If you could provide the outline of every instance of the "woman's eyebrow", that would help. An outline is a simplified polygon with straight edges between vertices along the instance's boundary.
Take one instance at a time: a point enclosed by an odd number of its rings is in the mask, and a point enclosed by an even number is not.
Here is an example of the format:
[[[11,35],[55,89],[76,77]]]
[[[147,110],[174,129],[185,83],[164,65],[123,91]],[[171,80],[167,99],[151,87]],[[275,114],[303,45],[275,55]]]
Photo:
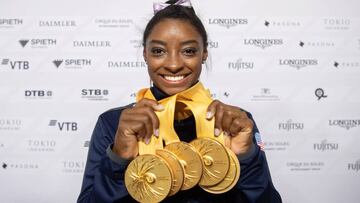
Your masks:
[[[194,43],[199,44],[197,40],[187,40],[182,42],[179,44],[184,45]]]
[[[160,44],[165,46],[167,43],[165,41],[159,40],[150,40],[150,42],[148,43],[155,44]],[[192,40],[194,39],[190,40],[187,40],[180,43],[182,45],[184,45],[194,43],[198,44],[200,43],[196,40]]]
[[[159,40],[151,40],[149,43],[159,44],[164,45],[166,45],[166,42]]]

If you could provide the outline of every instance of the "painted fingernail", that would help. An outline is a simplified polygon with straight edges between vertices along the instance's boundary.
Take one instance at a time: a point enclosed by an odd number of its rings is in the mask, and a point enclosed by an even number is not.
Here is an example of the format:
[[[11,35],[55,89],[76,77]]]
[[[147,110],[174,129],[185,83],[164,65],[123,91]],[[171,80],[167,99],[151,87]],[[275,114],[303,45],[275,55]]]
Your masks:
[[[145,143],[147,146],[150,142],[150,138],[145,138]]]
[[[217,128],[215,128],[214,131],[215,136],[219,136],[220,134],[220,130]]]
[[[206,118],[209,119],[213,118],[212,117],[212,112],[210,111],[209,110],[206,114]]]
[[[159,129],[157,129],[154,131],[154,134],[158,139],[159,135]]]

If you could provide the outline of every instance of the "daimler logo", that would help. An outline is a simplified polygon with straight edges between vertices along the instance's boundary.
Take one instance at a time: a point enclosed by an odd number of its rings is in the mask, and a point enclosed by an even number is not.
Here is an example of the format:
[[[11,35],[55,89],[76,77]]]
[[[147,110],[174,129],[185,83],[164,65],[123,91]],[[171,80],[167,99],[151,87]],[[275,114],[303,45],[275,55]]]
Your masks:
[[[318,60],[316,59],[279,59],[279,65],[282,66],[288,66],[296,68],[298,70],[302,68],[310,66],[314,66],[318,65]]]
[[[283,44],[283,39],[276,39],[258,38],[252,38],[248,39],[244,39],[244,45],[250,45],[258,47],[263,49],[274,46],[279,46]]]
[[[338,150],[338,143],[329,143],[325,138],[324,140],[320,142],[322,143],[314,143],[313,145],[313,149],[316,151],[323,151],[321,152],[328,151],[334,151]]]
[[[91,66],[91,59],[57,59],[52,61],[55,67],[58,68],[63,64],[64,68],[69,69],[80,69],[86,66]]]
[[[22,25],[23,23],[23,19],[17,18],[0,18],[0,28],[12,28],[18,25]]]
[[[57,44],[57,40],[55,39],[23,39],[19,40],[20,45],[24,48],[28,46],[26,45],[30,43],[30,46],[33,48],[49,48],[55,46]]]
[[[228,62],[228,69],[237,70],[237,71],[242,70],[246,70],[253,69],[254,67],[254,62],[244,61],[240,58],[235,62]]]
[[[41,27],[76,27],[76,21],[72,20],[40,20],[38,24],[40,28]]]
[[[360,159],[359,159],[353,163],[348,163],[348,170],[352,170],[357,172],[360,171]]]
[[[351,130],[349,129],[357,127],[360,125],[360,120],[355,120],[347,119],[342,120],[338,119],[340,120],[329,120],[329,126],[336,126],[344,128],[347,130]]]
[[[73,41],[73,47],[112,47],[111,42],[109,41]]]
[[[214,24],[222,26],[228,28],[228,29],[235,26],[239,25],[243,25],[248,24],[248,19],[234,18],[210,18],[208,22],[209,22],[210,25]]]
[[[278,125],[278,129],[281,130],[289,131],[296,130],[303,130],[304,128],[304,123],[297,122],[293,122],[293,121],[294,120],[290,119],[288,120],[284,123],[279,123]]]
[[[147,66],[145,62],[143,61],[108,61],[108,63],[107,63],[109,68],[146,68]]]

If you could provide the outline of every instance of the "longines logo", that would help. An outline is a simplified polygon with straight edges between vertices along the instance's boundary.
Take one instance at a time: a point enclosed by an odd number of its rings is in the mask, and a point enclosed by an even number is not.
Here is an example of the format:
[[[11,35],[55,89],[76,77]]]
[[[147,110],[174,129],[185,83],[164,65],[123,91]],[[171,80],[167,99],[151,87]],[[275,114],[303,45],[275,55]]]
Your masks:
[[[12,70],[29,70],[30,67],[29,62],[30,61],[20,60],[11,60],[7,58],[6,59],[2,59],[1,61],[1,65],[4,66],[10,66],[8,67]]]
[[[291,171],[320,171],[325,165],[325,163],[321,161],[312,161],[308,162],[296,161],[290,161],[292,162],[287,162],[286,165],[289,169]]]
[[[48,126],[53,127],[57,127],[59,131],[77,131],[78,129],[78,123],[73,121],[64,121],[66,122],[62,121],[54,120],[50,120],[50,121],[48,125]]]
[[[25,90],[24,93],[25,98],[28,99],[52,99],[53,93],[51,90]]]
[[[336,126],[344,128],[347,130],[351,130],[349,129],[357,127],[360,125],[360,120],[357,120],[353,119],[355,120],[347,119],[342,120],[338,119],[340,120],[329,120],[329,126]]]
[[[85,166],[85,162],[83,161],[62,161],[62,172],[65,173],[83,173],[84,171]]]
[[[57,40],[55,39],[21,39],[20,41],[19,39],[19,44],[24,48],[29,47],[26,45],[30,44],[29,46],[32,48],[49,48],[53,47],[57,45]]]
[[[286,149],[290,146],[290,142],[286,141],[276,141],[272,142],[268,141],[265,141],[264,144],[265,150],[268,151],[283,151],[288,150]]]
[[[109,41],[73,41],[73,47],[112,47],[111,42]]]
[[[27,139],[28,151],[35,152],[54,152],[55,150],[56,145],[56,141],[55,140],[51,140],[29,139],[28,141]]]
[[[351,25],[351,21],[350,19],[342,18],[324,18],[323,20],[322,18],[323,25],[324,23],[324,28],[327,30],[349,30]]]
[[[87,67],[92,65],[91,60],[92,59],[57,59],[52,61],[55,67],[58,68],[63,67],[61,68],[70,69],[82,69],[83,67]]]
[[[287,20],[265,20],[264,23],[265,26],[268,27],[300,27],[301,25],[301,23],[297,21]]]
[[[242,70],[246,70],[253,69],[254,67],[254,62],[244,61],[240,58],[235,62],[228,62],[228,69],[237,70],[237,71]]]
[[[133,20],[131,19],[119,19],[101,18],[102,19],[98,18],[100,19],[95,19],[95,24],[100,28],[128,28],[133,24]]]
[[[19,25],[22,25],[23,23],[23,19],[17,18],[0,18],[0,28],[13,28]]]
[[[331,41],[313,41],[307,40],[309,41],[300,41],[299,44],[300,47],[312,47],[315,48],[313,47],[321,48],[319,47],[326,48],[335,47],[335,43]]]
[[[350,170],[358,172],[360,171],[360,159],[359,159],[353,163],[348,163],[348,170]]]
[[[281,98],[277,95],[273,94],[271,88],[260,88],[260,93],[256,95],[253,95],[251,99],[253,101],[279,101],[280,99]]]
[[[72,20],[40,20],[38,24],[40,28],[41,27],[76,27],[76,21]]]
[[[15,131],[20,130],[20,129],[22,125],[22,120],[18,119],[12,119],[0,118],[0,130],[9,131]]]
[[[338,62],[340,61],[335,61],[333,64],[334,67],[337,68],[360,68],[360,62],[358,61],[348,61],[344,62],[346,61]]]
[[[243,25],[248,24],[248,19],[236,18],[210,18],[208,22],[209,22],[210,25],[214,24],[222,26],[228,28],[228,29],[235,26],[239,25]]]
[[[334,151],[338,150],[338,143],[330,143],[325,139],[320,142],[322,143],[314,143],[313,146],[314,151],[322,151],[320,152],[329,151]]]
[[[318,65],[318,60],[316,59],[279,59],[279,65],[282,66],[288,66],[293,67],[299,70],[299,69],[310,66],[314,66]]]
[[[81,97],[82,99],[86,99],[90,101],[107,101],[109,100],[108,95],[109,97],[109,90],[105,89],[82,89],[81,92]]]
[[[145,62],[143,61],[108,61],[107,65],[108,65],[109,68],[146,68],[147,66]]]
[[[278,129],[281,130],[289,131],[298,130],[303,130],[304,128],[304,123],[298,122],[293,122],[293,120],[292,119],[288,119],[285,123],[279,123],[278,125]]]
[[[5,170],[35,170],[39,169],[39,165],[37,163],[31,162],[2,162],[2,168]]]
[[[244,45],[250,45],[258,47],[263,49],[274,46],[279,46],[283,44],[283,39],[276,39],[258,38],[251,38],[247,39],[244,39]]]

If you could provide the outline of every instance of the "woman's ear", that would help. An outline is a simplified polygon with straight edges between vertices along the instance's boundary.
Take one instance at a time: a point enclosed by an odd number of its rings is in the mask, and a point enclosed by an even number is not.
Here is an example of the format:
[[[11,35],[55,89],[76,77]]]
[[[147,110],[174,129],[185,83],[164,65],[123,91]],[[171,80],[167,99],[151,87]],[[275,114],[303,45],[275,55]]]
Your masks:
[[[202,64],[204,64],[207,59],[208,55],[208,53],[206,49],[203,54],[202,60]]]
[[[146,49],[144,47],[143,52],[143,57],[145,62],[147,63],[146,53]]]

